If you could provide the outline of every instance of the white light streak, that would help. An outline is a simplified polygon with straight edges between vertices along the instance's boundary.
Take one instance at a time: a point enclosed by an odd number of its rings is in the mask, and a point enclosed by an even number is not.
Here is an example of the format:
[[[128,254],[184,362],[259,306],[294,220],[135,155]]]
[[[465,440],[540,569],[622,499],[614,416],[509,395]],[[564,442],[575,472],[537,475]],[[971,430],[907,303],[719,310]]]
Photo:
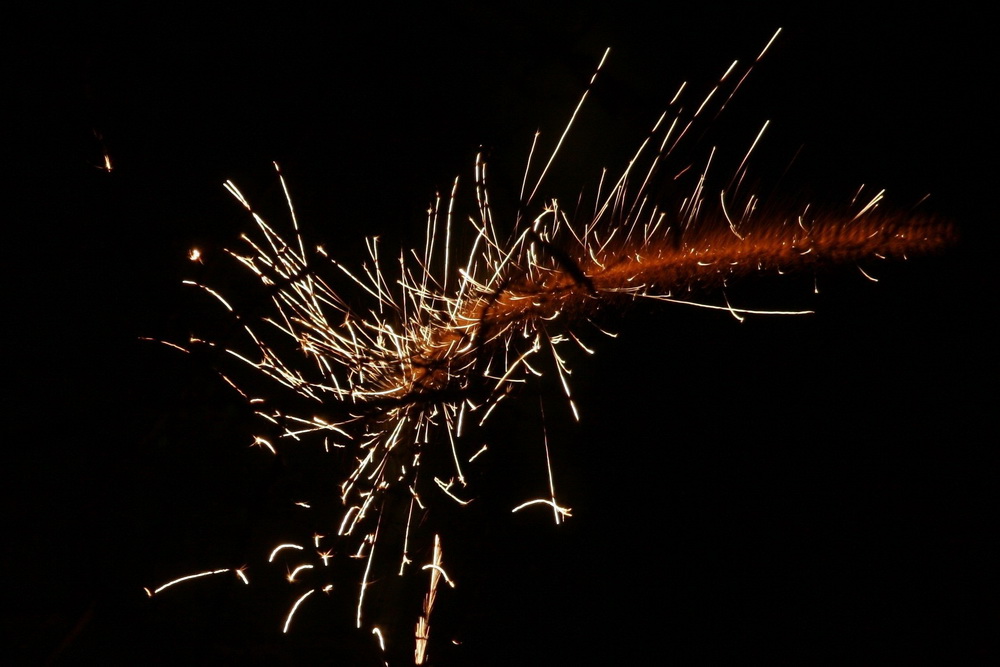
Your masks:
[[[151,597],[176,584],[186,581],[213,575],[229,572],[230,568],[200,572],[175,579],[164,584],[152,591],[145,589],[149,597]],[[245,582],[245,577],[243,577],[242,572],[238,570],[237,573]]]
[[[302,550],[305,548],[300,545],[289,543],[284,543],[286,544],[281,544],[274,548],[270,554],[267,562],[273,562],[278,553],[279,553],[283,550],[288,549]]]
[[[556,504],[553,500],[547,499],[534,499],[525,502],[512,509],[512,513],[515,513],[529,506],[537,504],[543,504],[551,506],[556,514],[557,518],[557,523],[560,523],[559,518],[571,516],[571,508],[562,507]]]
[[[283,626],[282,633],[287,634],[291,624],[294,615],[298,608],[305,599],[315,592],[315,589],[310,589],[296,600],[289,611],[287,615]]]

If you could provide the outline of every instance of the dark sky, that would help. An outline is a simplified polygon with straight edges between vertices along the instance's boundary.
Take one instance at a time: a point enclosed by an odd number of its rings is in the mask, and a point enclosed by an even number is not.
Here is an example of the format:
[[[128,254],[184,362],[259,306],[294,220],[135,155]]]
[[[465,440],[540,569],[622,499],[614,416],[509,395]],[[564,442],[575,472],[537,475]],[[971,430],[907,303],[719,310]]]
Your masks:
[[[712,7],[653,13],[486,9],[297,13],[272,6],[264,13],[65,14],[14,27],[2,61],[8,155],[5,225],[8,407],[3,519],[7,644],[20,664],[298,664],[309,659],[368,665],[371,640],[350,628],[353,576],[346,572],[340,595],[304,611],[302,631],[283,638],[277,630],[294,592],[262,573],[246,591],[231,580],[196,582],[150,602],[141,589],[192,571],[245,564],[264,574],[263,552],[290,522],[286,501],[315,469],[313,460],[274,460],[246,447],[256,422],[216,375],[214,354],[184,356],[139,338],[185,339],[191,333],[226,337],[232,328],[215,306],[180,281],[197,277],[254,303],[244,281],[218,253],[252,223],[221,186],[229,178],[278,222],[285,206],[270,162],[281,162],[307,235],[347,263],[360,258],[364,236],[379,235],[386,247],[421,243],[426,204],[458,174],[469,184],[475,152],[488,154],[499,211],[517,189],[533,131],[556,138],[606,46],[613,52],[549,184],[566,201],[627,160],[682,80],[704,91],[734,59],[749,62],[779,25],[784,34],[703,141],[748,145],[764,120],[772,121],[751,171],[772,180],[775,202],[842,202],[860,185],[887,189],[886,209],[905,213],[930,192],[919,210],[955,220],[963,240],[943,256],[865,265],[876,284],[851,266],[811,276],[753,281],[729,295],[748,307],[805,308],[813,317],[734,319],[727,314],[674,306],[636,308],[619,324],[616,341],[590,333],[597,355],[573,358],[581,424],[571,423],[555,389],[542,389],[560,496],[575,512],[568,524],[554,527],[548,515],[509,515],[511,504],[544,488],[538,396],[529,392],[484,433],[496,455],[478,471],[477,503],[466,512],[443,510],[430,521],[445,533],[445,562],[459,586],[443,598],[432,634],[438,664],[546,664],[725,661],[825,655],[882,662],[909,655],[996,657],[995,519],[996,443],[991,268],[995,217],[991,92],[985,33],[971,17],[848,11],[731,12]],[[210,253],[203,268],[185,260],[195,244]],[[420,593],[377,602],[402,611]]]

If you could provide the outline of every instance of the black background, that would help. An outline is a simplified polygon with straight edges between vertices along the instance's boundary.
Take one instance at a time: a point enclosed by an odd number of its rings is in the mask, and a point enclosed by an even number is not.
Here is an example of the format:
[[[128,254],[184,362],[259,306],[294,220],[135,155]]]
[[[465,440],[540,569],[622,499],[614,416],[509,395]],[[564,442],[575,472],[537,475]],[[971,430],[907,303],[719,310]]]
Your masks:
[[[777,201],[844,202],[860,184],[887,189],[886,209],[907,212],[928,192],[921,209],[957,221],[963,241],[943,256],[863,266],[881,282],[868,282],[853,265],[812,277],[752,281],[728,295],[740,306],[812,309],[815,316],[735,320],[727,314],[677,306],[636,307],[619,325],[617,341],[590,334],[596,356],[573,355],[573,386],[583,419],[574,425],[556,391],[543,390],[558,493],[575,515],[560,527],[544,511],[509,515],[513,503],[545,493],[540,421],[534,393],[497,417],[469,511],[442,510],[446,565],[459,587],[442,595],[431,637],[436,664],[634,663],[651,659],[684,663],[821,656],[877,662],[908,656],[996,658],[995,384],[992,325],[995,149],[987,36],[974,17],[845,10],[735,11],[712,7],[650,12],[478,8],[316,12],[271,6],[262,12],[83,12],[10,24],[3,65],[7,205],[4,217],[6,422],[2,625],[13,633],[6,645],[23,664],[294,664],[311,660],[367,665],[373,641],[351,627],[352,578],[328,601],[302,607],[302,626],[286,637],[277,630],[295,590],[270,581],[261,555],[289,526],[287,501],[301,473],[247,446],[256,422],[212,370],[218,358],[182,355],[141,337],[184,341],[190,333],[226,337],[226,319],[212,302],[180,281],[194,277],[242,296],[245,282],[219,252],[252,223],[220,185],[230,178],[276,222],[286,218],[271,160],[281,163],[306,232],[339,259],[360,261],[365,236],[379,235],[385,248],[421,243],[427,203],[458,174],[469,184],[474,153],[488,153],[499,210],[516,192],[533,131],[554,141],[607,45],[613,52],[549,184],[564,201],[593,185],[601,167],[620,169],[682,80],[704,91],[734,59],[750,61],[779,25],[786,30],[712,131],[743,151],[765,119],[772,122],[751,170],[774,179]],[[253,563],[251,588],[225,577],[193,583],[150,601],[141,589],[188,572]],[[185,259],[192,245],[208,252],[204,268]],[[410,639],[389,637],[403,657]],[[114,170],[99,169],[107,150]]]

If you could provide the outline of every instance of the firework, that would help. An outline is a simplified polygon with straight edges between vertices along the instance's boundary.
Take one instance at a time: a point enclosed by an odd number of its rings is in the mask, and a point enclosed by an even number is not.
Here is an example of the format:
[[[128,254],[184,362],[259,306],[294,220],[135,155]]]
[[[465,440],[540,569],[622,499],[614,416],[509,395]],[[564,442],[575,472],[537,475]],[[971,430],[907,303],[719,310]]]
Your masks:
[[[752,273],[777,273],[878,258],[900,258],[936,250],[952,240],[952,227],[929,216],[893,216],[881,212],[882,192],[866,195],[863,187],[842,212],[804,209],[780,214],[750,190],[747,177],[749,158],[768,125],[753,138],[734,172],[718,188],[710,178],[715,149],[708,151],[700,164],[672,164],[670,159],[698,121],[719,113],[752,70],[734,63],[705,96],[689,106],[683,85],[617,178],[601,177],[591,204],[564,207],[557,198],[541,199],[542,186],[589,92],[588,86],[544,164],[536,164],[537,135],[529,156],[515,218],[496,222],[487,185],[487,159],[476,156],[471,187],[456,179],[449,193],[437,196],[429,208],[423,249],[387,254],[376,237],[367,240],[368,259],[356,267],[341,263],[303,238],[285,181],[278,170],[289,211],[288,233],[264,220],[232,181],[225,186],[253,217],[257,229],[229,254],[259,280],[270,301],[271,314],[259,320],[246,319],[212,286],[190,282],[219,301],[241,325],[246,343],[227,348],[224,353],[273,381],[281,400],[259,398],[225,373],[226,381],[247,399],[268,428],[253,443],[273,454],[283,447],[311,446],[347,454],[348,466],[335,482],[340,517],[306,542],[277,544],[267,560],[288,567],[287,582],[303,588],[291,598],[280,624],[289,633],[316,593],[333,591],[335,560],[358,559],[360,574],[354,590],[354,625],[369,629],[382,647],[386,638],[376,612],[367,607],[371,592],[396,576],[425,576],[427,588],[419,611],[409,623],[410,639],[389,636],[388,641],[411,642],[415,663],[424,664],[431,646],[432,613],[442,583],[453,586],[447,563],[447,535],[423,536],[418,526],[430,503],[468,504],[475,497],[466,472],[485,448],[477,434],[498,405],[534,376],[554,375],[575,416],[565,344],[590,352],[583,330],[605,331],[608,321],[636,300],[647,299],[725,309],[740,318],[746,313],[790,314],[783,311],[752,311],[699,300],[697,295]],[[545,437],[547,489],[540,497],[526,497],[513,511],[545,508],[558,524],[572,513],[558,498]],[[182,581],[229,573],[249,584],[253,568],[229,567],[188,575],[147,591],[151,597]],[[653,184],[664,179],[689,184],[680,200],[662,201],[653,196]],[[472,216],[458,215],[465,192],[471,191]],[[281,407],[292,394],[310,409],[290,410]],[[456,248],[461,227],[473,240],[461,254]]]

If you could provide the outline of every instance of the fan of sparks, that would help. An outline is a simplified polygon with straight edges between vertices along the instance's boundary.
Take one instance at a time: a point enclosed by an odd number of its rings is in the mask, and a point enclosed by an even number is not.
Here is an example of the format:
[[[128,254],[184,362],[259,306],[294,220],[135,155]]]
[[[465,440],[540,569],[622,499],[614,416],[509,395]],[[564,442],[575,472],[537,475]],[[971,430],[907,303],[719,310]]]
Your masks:
[[[752,70],[733,64],[707,95],[687,111],[683,84],[618,179],[601,178],[591,211],[566,213],[554,198],[537,205],[540,189],[601,68],[600,64],[546,162],[533,165],[538,135],[532,145],[522,186],[520,212],[511,226],[494,223],[487,187],[487,163],[480,154],[475,160],[473,214],[461,221],[455,213],[460,187],[458,178],[447,196],[438,195],[429,209],[424,248],[385,256],[377,238],[367,239],[368,260],[354,269],[303,240],[285,181],[278,171],[290,212],[290,236],[265,221],[231,181],[225,187],[252,214],[257,231],[229,254],[261,281],[271,296],[271,316],[248,322],[212,287],[198,284],[238,317],[249,344],[226,352],[316,408],[314,412],[285,413],[239,390],[279,437],[257,437],[255,444],[272,452],[314,436],[323,448],[350,448],[355,462],[336,483],[342,510],[338,525],[329,527],[338,546],[351,543],[350,555],[366,563],[357,589],[356,624],[366,626],[365,592],[390,572],[403,576],[415,563],[428,574],[428,590],[413,634],[415,663],[426,660],[431,614],[439,582],[455,585],[445,569],[441,538],[414,548],[417,523],[429,502],[469,503],[476,495],[467,485],[466,470],[486,448],[474,436],[498,405],[530,377],[555,374],[575,415],[563,345],[569,343],[591,352],[579,337],[582,327],[602,329],[591,319],[608,306],[645,298],[727,309],[739,318],[747,311],[693,301],[689,294],[702,287],[724,287],[728,279],[744,274],[929,252],[950,241],[952,228],[931,218],[883,216],[878,209],[883,193],[856,197],[849,212],[825,216],[806,209],[784,217],[764,216],[756,195],[740,193],[749,157],[767,126],[753,139],[725,189],[709,190],[708,175],[715,148],[700,166],[682,165],[676,171],[698,173],[689,196],[672,203],[653,202],[646,192],[668,158],[698,118],[722,109]],[[317,534],[310,543],[277,545],[269,561],[315,553],[311,563],[291,563],[288,580],[294,583],[302,570],[327,567],[335,551]],[[512,509],[547,507],[557,524],[571,514],[557,499],[551,464],[547,465],[548,490]],[[392,502],[409,506],[390,510],[404,516],[403,535],[383,541],[383,518]],[[281,628],[286,632],[306,598],[329,585],[310,588],[292,601]],[[453,246],[458,224],[472,226],[471,246],[461,255]],[[244,569],[224,569],[189,575],[163,585],[149,595],[188,579],[231,571],[248,582]],[[433,470],[421,465],[431,448],[437,453]],[[375,555],[386,542],[395,552]],[[280,353],[291,341],[297,353]],[[350,298],[334,285],[349,285]]]

